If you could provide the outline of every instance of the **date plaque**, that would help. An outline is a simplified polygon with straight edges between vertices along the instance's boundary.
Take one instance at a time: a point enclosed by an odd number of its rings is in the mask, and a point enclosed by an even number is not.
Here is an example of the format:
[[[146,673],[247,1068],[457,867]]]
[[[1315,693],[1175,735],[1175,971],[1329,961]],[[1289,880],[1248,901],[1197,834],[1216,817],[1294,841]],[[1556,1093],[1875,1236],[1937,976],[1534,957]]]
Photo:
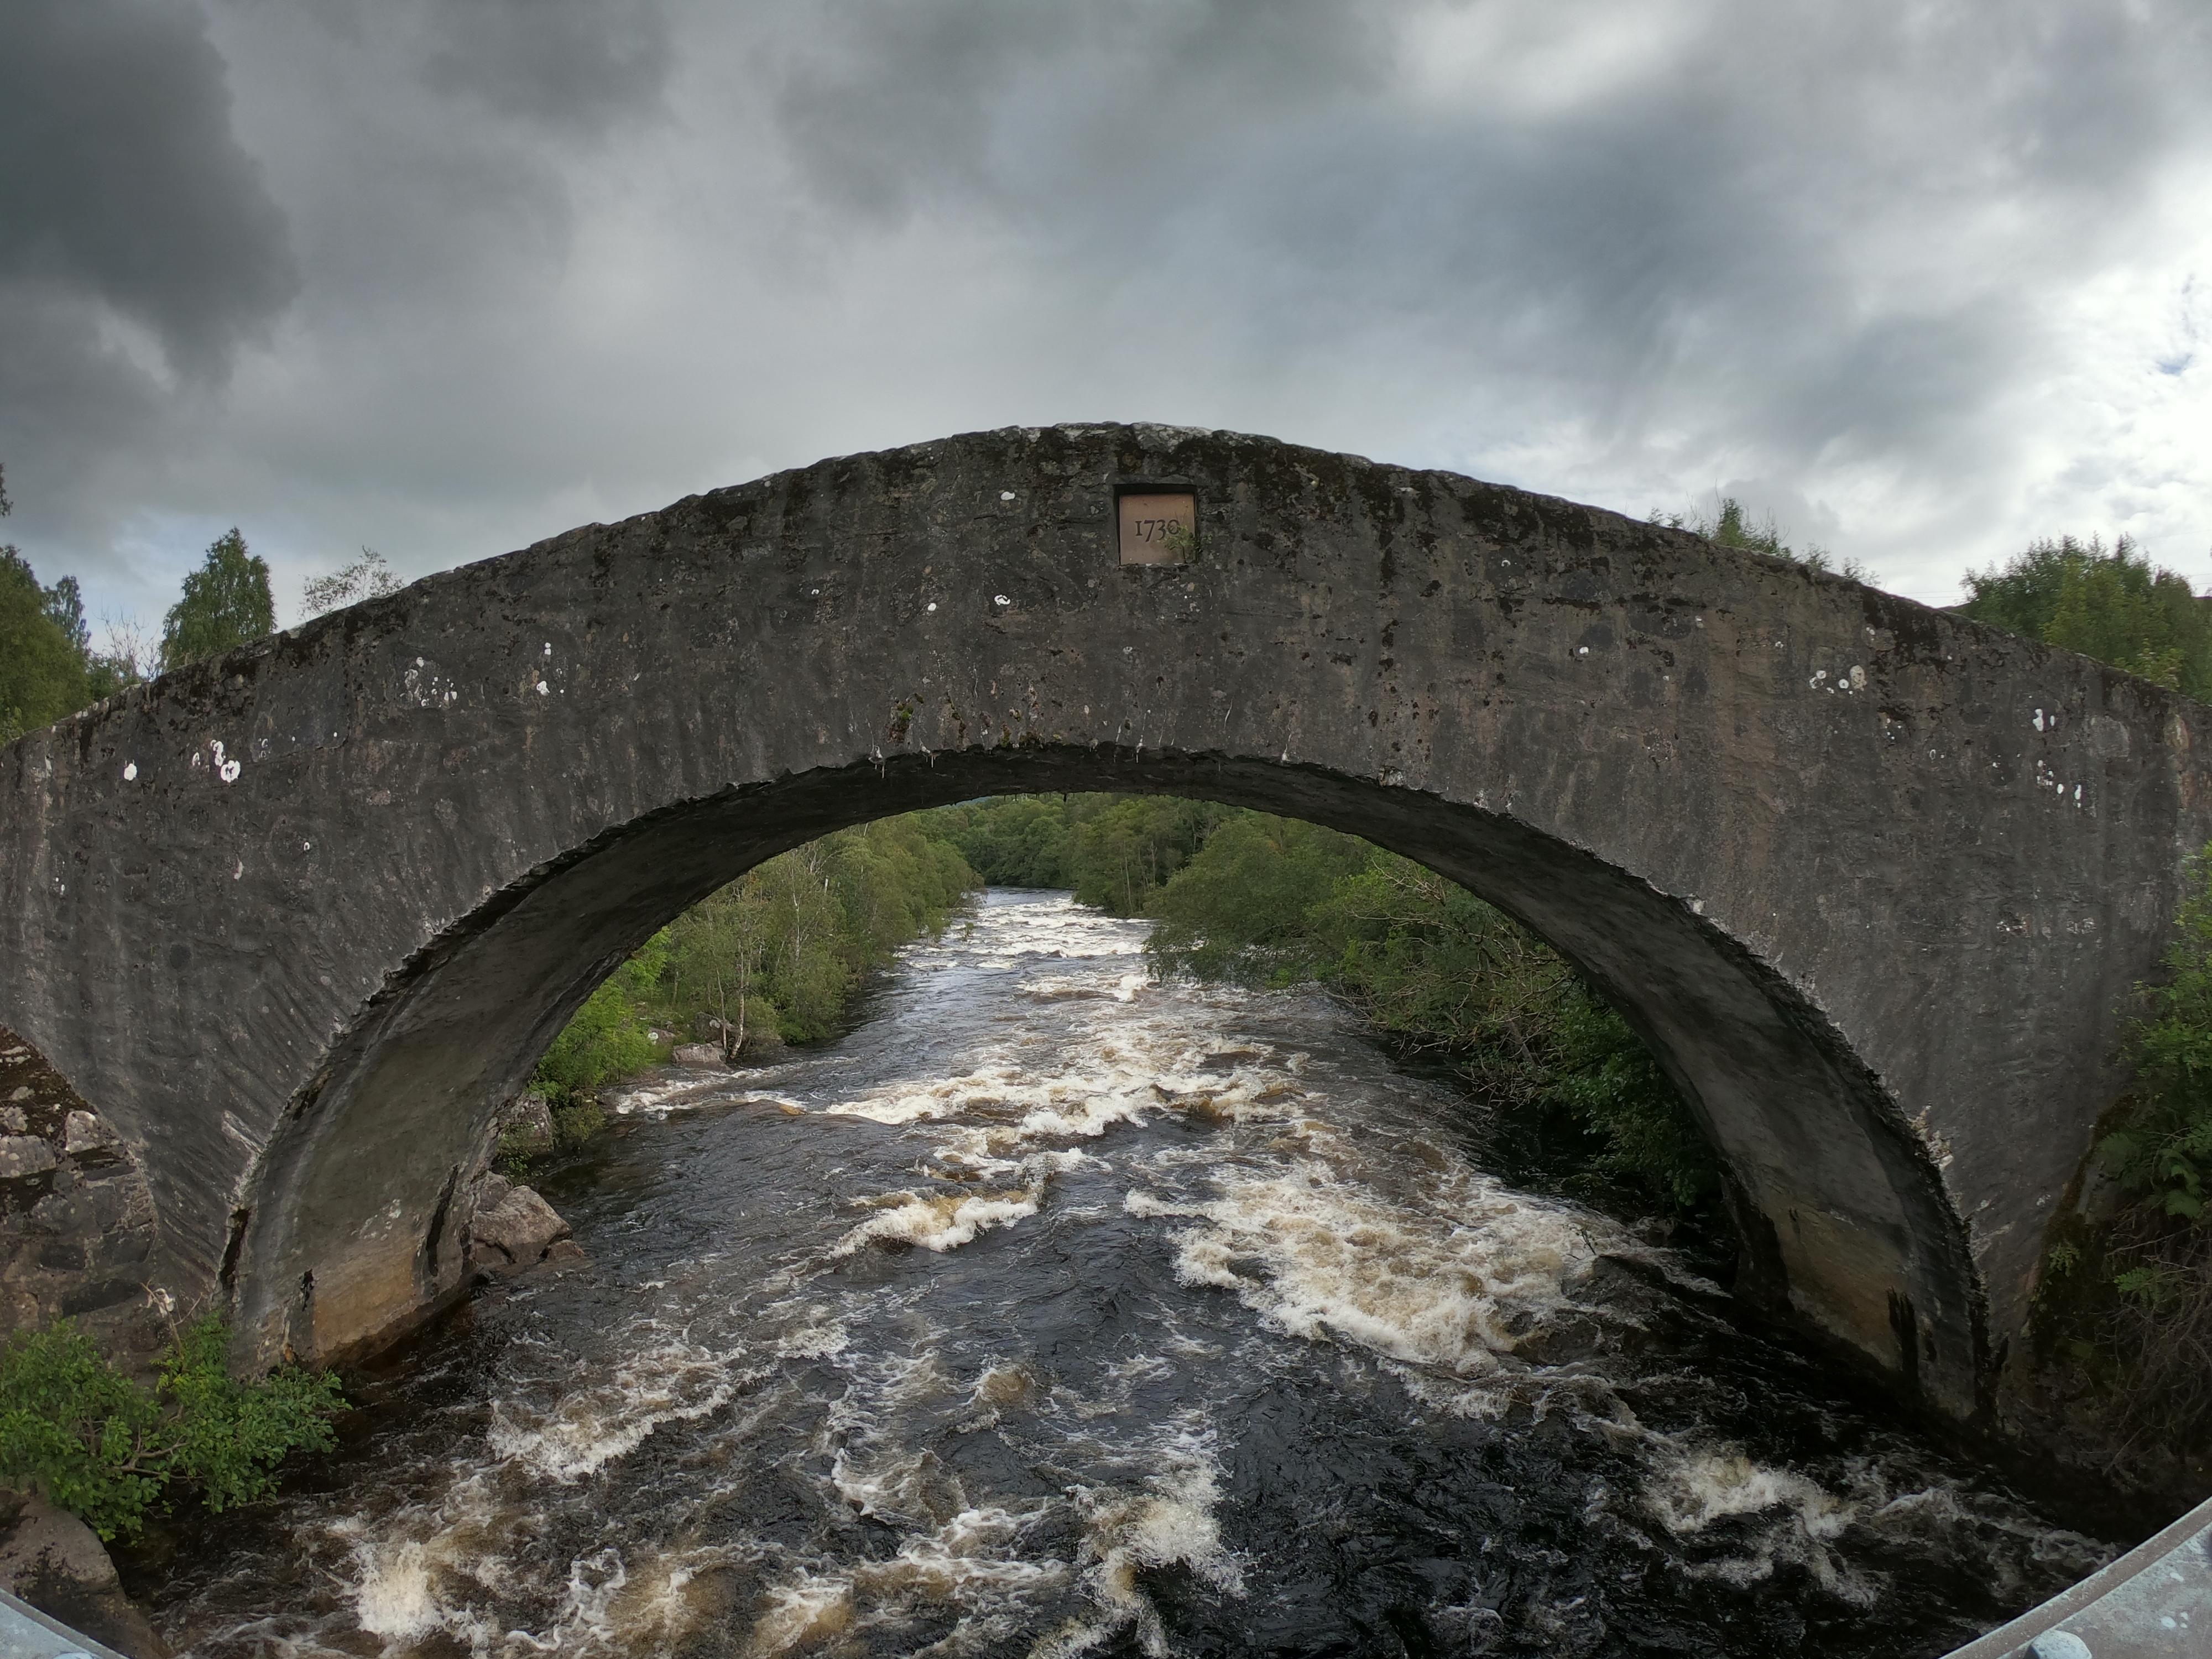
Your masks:
[[[1190,491],[1164,491],[1122,494],[1117,501],[1120,558],[1123,566],[1188,563],[1195,553],[1195,497]]]

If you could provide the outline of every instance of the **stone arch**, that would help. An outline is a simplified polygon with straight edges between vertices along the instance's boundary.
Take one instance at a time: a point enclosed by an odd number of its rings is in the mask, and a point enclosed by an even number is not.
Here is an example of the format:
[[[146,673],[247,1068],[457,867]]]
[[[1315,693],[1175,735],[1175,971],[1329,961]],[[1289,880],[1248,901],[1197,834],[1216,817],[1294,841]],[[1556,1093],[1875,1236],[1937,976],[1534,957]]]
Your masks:
[[[1462,881],[1530,925],[1595,978],[1656,1047],[1723,1152],[1765,1287],[1954,1414],[1985,1407],[2023,1317],[2043,1225],[2105,1100],[2121,993],[2154,963],[2188,852],[2208,833],[2193,754],[2203,710],[2136,680],[1838,579],[1565,501],[1229,434],[1100,426],[996,432],[824,463],[436,576],[90,712],[9,751],[0,896],[11,902],[0,1017],[35,1038],[137,1150],[161,1217],[160,1267],[178,1295],[233,1306],[248,1352],[339,1353],[393,1336],[450,1291],[453,1182],[544,1042],[612,963],[673,912],[761,858],[843,823],[985,793],[1111,787],[1204,795],[1352,830]],[[1190,497],[1168,563],[1122,563],[1115,515],[1127,494]]]

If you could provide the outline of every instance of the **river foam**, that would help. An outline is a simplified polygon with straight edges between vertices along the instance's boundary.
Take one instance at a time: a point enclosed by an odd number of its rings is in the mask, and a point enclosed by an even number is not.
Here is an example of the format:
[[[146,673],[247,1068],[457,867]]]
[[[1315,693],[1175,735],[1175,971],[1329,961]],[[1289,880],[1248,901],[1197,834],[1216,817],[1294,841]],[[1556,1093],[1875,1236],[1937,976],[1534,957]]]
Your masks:
[[[296,1493],[207,1550],[163,1602],[164,1629],[207,1659],[387,1656],[936,1655],[1428,1650],[1614,1653],[1628,1629],[1668,1650],[1765,1656],[1805,1644],[1845,1656],[1929,1651],[2096,1565],[2106,1547],[2052,1525],[1995,1484],[1824,1395],[1817,1370],[1729,1328],[1692,1266],[1568,1198],[1519,1190],[1479,1164],[1480,1113],[1453,1091],[1398,1073],[1320,999],[1150,980],[1142,929],[1048,896],[996,894],[940,939],[911,948],[866,1027],[769,1069],[677,1071],[645,1079],[618,1103],[624,1129],[556,1197],[594,1264],[554,1284],[506,1286],[430,1349],[335,1488]],[[1906,1583],[1915,1616],[1890,1615]]]

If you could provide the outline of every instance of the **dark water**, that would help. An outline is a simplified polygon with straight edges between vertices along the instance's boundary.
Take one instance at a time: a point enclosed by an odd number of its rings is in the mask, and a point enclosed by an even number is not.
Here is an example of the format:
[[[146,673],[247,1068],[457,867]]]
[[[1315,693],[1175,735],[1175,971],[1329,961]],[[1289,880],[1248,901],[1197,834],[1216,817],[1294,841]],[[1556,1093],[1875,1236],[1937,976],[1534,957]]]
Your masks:
[[[1808,1362],[1745,1336],[1684,1262],[1598,1212],[1513,1189],[1475,1165],[1473,1109],[1443,1086],[1400,1073],[1320,1000],[1146,982],[1140,927],[1082,912],[1060,895],[993,892],[967,926],[908,954],[868,1024],[830,1050],[763,1073],[683,1077],[643,1091],[589,1176],[554,1190],[593,1267],[493,1298],[422,1350],[320,1487],[190,1540],[155,1601],[167,1634],[203,1655],[477,1654],[1936,1654],[2075,1579],[2112,1553],[1870,1413]]]

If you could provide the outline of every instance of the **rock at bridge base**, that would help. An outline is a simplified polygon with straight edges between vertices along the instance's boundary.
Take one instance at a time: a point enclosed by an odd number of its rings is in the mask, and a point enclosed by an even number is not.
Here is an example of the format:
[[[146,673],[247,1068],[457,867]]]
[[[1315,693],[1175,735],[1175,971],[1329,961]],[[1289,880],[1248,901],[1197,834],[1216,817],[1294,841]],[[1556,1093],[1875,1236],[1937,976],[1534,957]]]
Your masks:
[[[4,1025],[0,1025],[0,1332],[43,1330],[64,1316],[75,1319],[111,1358],[127,1369],[148,1369],[168,1344],[168,1319],[146,1281],[155,1241],[155,1209],[138,1163],[111,1124],[90,1108],[41,1053]]]
[[[0,1489],[0,1586],[44,1613],[133,1659],[167,1659],[168,1650],[147,1619],[124,1592],[112,1562],[95,1534],[81,1520],[35,1498]]]
[[[550,1103],[544,1096],[534,1092],[526,1092],[512,1101],[501,1115],[499,1126],[501,1142],[512,1137],[531,1149],[550,1147],[556,1139],[556,1130]]]
[[[483,1176],[477,1194],[469,1260],[472,1275],[479,1279],[512,1275],[541,1265],[574,1266],[585,1260],[582,1251],[568,1238],[569,1226],[534,1188],[512,1183],[495,1173]]]

